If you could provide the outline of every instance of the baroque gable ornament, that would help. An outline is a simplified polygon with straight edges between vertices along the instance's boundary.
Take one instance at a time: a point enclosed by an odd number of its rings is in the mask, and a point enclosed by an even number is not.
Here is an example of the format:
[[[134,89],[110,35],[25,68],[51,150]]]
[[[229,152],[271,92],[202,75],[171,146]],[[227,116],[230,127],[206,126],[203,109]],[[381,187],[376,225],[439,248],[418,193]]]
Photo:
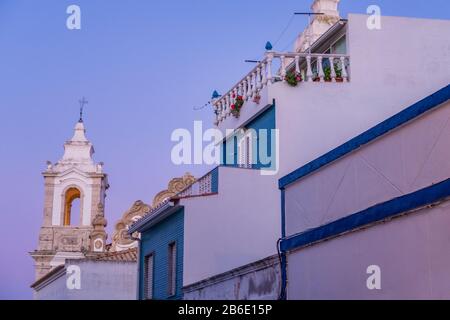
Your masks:
[[[131,248],[137,247],[137,241],[131,238],[128,234],[128,227],[165,201],[181,192],[191,185],[196,182],[196,178],[187,172],[182,178],[175,178],[170,181],[167,189],[160,192],[155,196],[151,205],[146,204],[142,201],[136,201],[129,210],[125,212],[121,219],[116,224],[114,233],[112,239],[111,251],[120,251],[127,250]]]
[[[152,207],[156,207],[168,199],[178,194],[191,185],[196,181],[195,177],[190,174],[191,173],[186,173],[183,177],[179,178],[174,178],[169,182],[168,189],[160,192],[154,197]]]
[[[135,202],[129,210],[125,212],[121,219],[117,222],[115,226],[115,230],[112,239],[112,251],[120,251],[127,250],[136,246],[136,241],[129,236],[127,232],[129,226],[146,214],[152,210],[150,206],[139,200]]]

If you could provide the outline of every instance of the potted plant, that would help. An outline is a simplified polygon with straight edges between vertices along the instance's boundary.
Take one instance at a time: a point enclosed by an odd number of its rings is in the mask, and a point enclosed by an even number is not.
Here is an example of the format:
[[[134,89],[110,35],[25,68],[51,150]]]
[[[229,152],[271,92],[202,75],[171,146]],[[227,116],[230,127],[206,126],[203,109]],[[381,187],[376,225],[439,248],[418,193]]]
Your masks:
[[[336,63],[334,63],[334,68],[336,77],[335,78],[336,82],[343,82],[342,73],[342,68]],[[330,82],[332,81],[331,72],[331,68],[332,67],[328,66],[324,68],[324,79],[326,82]]]
[[[324,80],[327,82],[331,82],[331,68],[328,66],[327,66],[323,69],[324,75]]]
[[[231,109],[231,113],[237,118],[239,117],[241,108],[244,104],[244,100],[242,96],[238,95],[236,98],[236,95],[233,95],[233,99],[234,97],[235,99],[234,105],[233,103],[230,108]]]
[[[343,82],[342,72],[342,68],[336,63],[335,62],[334,67],[336,75],[336,79],[335,77],[336,82]]]
[[[259,104],[261,99],[261,95],[260,97],[259,93],[258,93],[254,96],[253,101],[254,103]]]
[[[313,81],[316,82],[320,82],[320,78],[318,74],[316,73],[314,73],[313,77]]]
[[[302,81],[302,77],[300,73],[293,71],[288,71],[285,77],[285,80],[290,86],[295,87],[299,84],[298,83]]]

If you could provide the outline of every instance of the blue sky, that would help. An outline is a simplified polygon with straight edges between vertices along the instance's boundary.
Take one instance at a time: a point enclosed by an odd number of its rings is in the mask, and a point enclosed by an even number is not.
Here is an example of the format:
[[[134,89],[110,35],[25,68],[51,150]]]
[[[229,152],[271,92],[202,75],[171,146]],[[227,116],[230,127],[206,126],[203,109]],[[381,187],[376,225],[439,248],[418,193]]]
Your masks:
[[[71,137],[74,125],[78,119],[78,98],[85,96],[90,100],[84,114],[88,137],[95,145],[97,161],[104,161],[111,185],[107,198],[106,211],[110,230],[117,219],[138,199],[150,203],[154,195],[166,186],[169,179],[189,171],[196,175],[204,173],[205,167],[180,167],[170,164],[171,132],[177,128],[192,128],[194,119],[212,123],[212,110],[193,111],[193,107],[205,104],[214,89],[225,92],[251,68],[243,60],[261,58],[267,40],[275,43],[294,12],[308,10],[311,0],[256,1],[252,0],[151,0],[116,1],[98,0],[0,0],[0,109],[1,119],[0,170],[2,178],[0,204],[2,231],[0,235],[0,298],[32,298],[29,286],[33,280],[33,262],[28,253],[36,248],[39,229],[41,224],[44,186],[41,174],[46,160],[57,161],[62,155],[64,141]],[[386,1],[342,0],[340,7],[343,18],[349,13],[364,13],[370,4],[380,5],[383,15],[406,16],[450,20],[450,2],[446,0],[411,1],[407,0]],[[305,25],[305,19],[297,16],[276,46],[276,50],[291,49],[295,38]],[[70,31],[66,28],[66,7],[71,4],[80,5],[82,12],[82,30]]]

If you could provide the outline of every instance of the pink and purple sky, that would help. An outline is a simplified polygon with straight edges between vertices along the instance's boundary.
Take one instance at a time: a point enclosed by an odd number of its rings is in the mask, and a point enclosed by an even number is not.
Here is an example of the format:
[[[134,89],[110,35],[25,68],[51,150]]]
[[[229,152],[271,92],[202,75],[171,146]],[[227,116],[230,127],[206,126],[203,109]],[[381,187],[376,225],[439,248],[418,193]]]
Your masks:
[[[0,234],[0,299],[32,299],[30,285],[34,279],[33,259],[27,253],[35,249],[42,220],[44,188],[42,174],[46,160],[57,161],[62,155],[64,141],[71,137],[78,115],[78,99],[85,95],[90,101],[84,112],[88,138],[94,143],[97,161],[104,161],[111,187],[107,196],[106,212],[110,233],[116,220],[138,199],[150,203],[156,193],[165,188],[169,180],[188,171],[196,175],[204,174],[208,168],[176,166],[171,163],[170,152],[173,145],[169,137],[175,128],[192,128],[195,119],[212,125],[212,110],[193,111],[193,107],[204,105],[214,89],[225,92],[251,68],[244,59],[259,59],[263,53],[266,41],[276,42],[274,50],[291,50],[295,37],[306,25],[305,18],[297,17],[280,39],[276,41],[294,12],[308,10],[312,0],[257,1],[225,0],[119,1],[93,0],[0,0],[0,74],[1,150],[0,167],[2,182],[0,186],[0,210],[2,230]],[[350,13],[365,13],[369,5],[376,4],[381,7],[383,15],[406,16],[450,20],[450,2],[446,0],[413,1],[405,0],[384,0],[368,1],[341,0],[340,10],[343,17]],[[66,8],[72,4],[80,5],[82,13],[82,29],[69,31],[66,27]]]

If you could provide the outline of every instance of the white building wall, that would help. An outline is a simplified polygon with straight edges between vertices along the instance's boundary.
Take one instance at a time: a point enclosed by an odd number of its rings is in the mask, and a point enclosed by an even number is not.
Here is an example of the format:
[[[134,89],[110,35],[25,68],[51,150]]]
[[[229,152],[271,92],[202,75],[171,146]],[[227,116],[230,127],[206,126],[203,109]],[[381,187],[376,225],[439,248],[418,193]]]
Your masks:
[[[205,279],[271,256],[276,253],[276,243],[280,236],[281,230],[279,199],[279,192],[277,188],[277,181],[274,177],[262,176],[259,171],[244,169],[221,167],[219,171],[219,195],[197,198],[183,199],[181,203],[185,208],[184,267],[183,286],[190,285]]]
[[[280,295],[281,279],[281,270],[278,256],[273,256],[261,261],[256,262],[220,275],[217,277],[211,278],[184,289],[184,300],[274,300],[278,299]]]
[[[93,261],[82,261],[70,260],[66,262],[66,268],[70,263],[79,266],[81,270],[81,290],[69,290],[66,285],[67,279],[66,274],[60,277],[35,293],[34,296],[36,300],[135,300],[137,289],[137,266],[136,262]]]
[[[277,125],[280,130],[280,174],[285,175],[336,147],[449,84],[450,80],[450,21],[432,20],[392,17],[382,17],[382,29],[370,31],[366,26],[367,16],[350,14],[348,24],[347,46],[350,57],[350,75],[351,79],[349,83],[302,83],[293,89],[284,83],[277,82],[269,88],[269,101],[276,99],[276,117]]]
[[[407,124],[381,137],[365,146],[330,164],[316,172],[297,181],[286,188],[286,235],[290,236],[332,222],[380,203],[411,193],[440,182],[450,177],[450,150],[448,146],[450,138],[450,101]]]
[[[276,124],[280,132],[280,172],[274,176],[261,176],[259,172],[227,168],[220,168],[219,195],[181,201],[185,208],[184,286],[189,285],[240,266],[268,257],[276,253],[276,242],[280,235],[280,193],[277,186],[279,178],[329,151],[447,85],[450,81],[450,21],[389,17],[382,17],[382,29],[372,31],[366,28],[367,15],[350,15],[348,23],[347,46],[350,57],[350,83],[302,83],[294,89],[284,83],[278,82],[262,90],[260,106],[248,101],[242,110],[240,118],[229,117],[220,124],[220,129],[235,128],[241,125],[274,99],[276,103]]]
[[[289,254],[288,261],[288,300],[327,299],[450,299],[450,255],[448,251],[450,240],[448,229],[450,222],[450,205],[448,201],[436,207],[424,209],[420,211],[371,228],[348,234]],[[380,267],[381,290],[369,290],[366,283],[369,276],[366,269],[373,264]]]

